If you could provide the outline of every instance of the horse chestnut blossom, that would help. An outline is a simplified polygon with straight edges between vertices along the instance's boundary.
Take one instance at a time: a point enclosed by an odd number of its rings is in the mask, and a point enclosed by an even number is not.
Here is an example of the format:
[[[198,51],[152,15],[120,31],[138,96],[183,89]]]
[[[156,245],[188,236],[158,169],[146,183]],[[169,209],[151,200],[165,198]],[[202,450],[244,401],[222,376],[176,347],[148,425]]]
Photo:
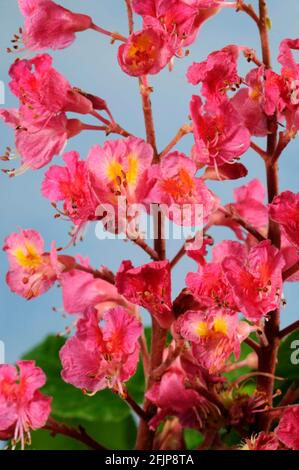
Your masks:
[[[159,165],[153,165],[149,178],[156,182],[147,197],[150,202],[159,204],[163,204],[167,207],[166,215],[177,224],[184,225],[199,226],[207,223],[212,213],[217,209],[219,202],[218,198],[208,189],[202,179],[195,177],[197,170],[195,163],[186,156],[177,152],[164,157],[162,161]],[[172,208],[169,212],[167,208]]]
[[[210,104],[209,106],[204,106],[200,97],[193,95],[190,105],[190,110],[194,128],[194,133],[195,145],[192,154],[192,156],[199,168],[205,165],[213,167],[218,171],[218,167],[227,163],[233,163],[241,157],[248,149],[250,145],[250,135],[248,130],[244,125],[236,110],[229,101],[224,102],[219,105]]]
[[[150,25],[162,28],[166,31],[172,40],[173,44],[178,48],[185,47],[193,43],[196,39],[199,30],[205,21],[219,12],[222,7],[229,7],[234,8],[237,4],[224,1],[210,0],[175,0],[170,2],[157,0],[133,0],[133,7],[135,12],[142,16],[145,27]]]
[[[31,447],[43,445],[52,448],[52,440],[59,434],[69,438],[58,442],[67,448],[70,439],[78,441],[80,447],[97,450],[118,449],[121,444],[139,450],[250,450],[254,451],[299,450],[299,409],[296,365],[298,320],[292,323],[282,308],[290,300],[289,289],[299,278],[299,189],[280,184],[280,167],[287,162],[288,145],[297,137],[299,126],[299,65],[296,58],[299,38],[282,38],[274,64],[270,36],[271,15],[266,0],[258,0],[258,9],[242,0],[122,0],[117,7],[126,14],[127,31],[115,32],[111,14],[109,30],[97,25],[89,14],[76,13],[51,0],[17,0],[26,23],[13,38],[9,51],[18,54],[9,68],[9,89],[17,103],[13,108],[0,108],[0,119],[14,130],[15,145],[6,148],[0,160],[9,166],[2,171],[9,176],[19,175],[31,168],[33,177],[42,181],[40,191],[53,214],[53,224],[68,225],[69,240],[58,240],[60,231],[47,251],[42,234],[33,229],[20,229],[7,235],[2,246],[8,262],[6,284],[12,292],[29,301],[38,298],[55,286],[61,294],[61,303],[51,309],[63,318],[66,326],[12,365],[0,364],[0,437],[10,449]],[[87,31],[110,40],[112,62],[124,83],[117,86],[117,115],[103,98],[73,86],[73,81],[56,69],[51,52],[69,47],[79,32]],[[223,24],[232,16],[256,23],[261,51],[240,41],[219,43],[214,51],[210,49],[203,31],[217,24],[216,15]],[[155,95],[161,75],[170,83],[176,71],[176,59],[180,59],[178,83],[171,109],[162,110],[162,94]],[[90,51],[102,73],[88,73],[90,89],[107,89],[105,59],[95,40]],[[142,107],[121,108],[127,81],[136,83]],[[184,108],[179,127],[168,141],[161,119],[165,115],[171,125],[173,108],[179,117],[181,103]],[[89,254],[76,243],[94,230],[98,241]],[[93,131],[94,140],[80,154],[77,146],[83,131]],[[138,120],[137,126],[121,124],[127,115]],[[10,223],[18,223],[15,207],[10,213]],[[115,267],[101,265],[104,254]],[[187,99],[183,91],[184,82],[190,93]],[[135,258],[135,250],[142,252],[143,258]],[[21,204],[31,205],[24,194]],[[204,57],[202,44],[210,50]],[[33,55],[19,55],[29,49]],[[145,130],[137,133],[141,122]],[[13,169],[15,158],[21,163]],[[236,32],[244,27],[236,23]],[[199,37],[199,47],[192,47]]]
[[[12,439],[14,448],[19,442],[22,450],[30,440],[30,431],[44,427],[47,421],[51,411],[51,404],[52,398],[41,393],[39,389],[43,387],[46,381],[46,377],[44,373],[40,368],[36,366],[35,361],[17,361],[17,367],[6,364],[0,365],[0,438],[4,440]]]
[[[92,27],[92,20],[89,16],[72,12],[50,0],[18,0],[19,7],[25,18],[25,28],[23,34],[23,39],[26,47],[32,50],[51,49],[62,49],[71,45],[75,39],[75,33],[87,30]],[[47,28],[44,27],[45,21],[47,24]]]
[[[135,268],[130,261],[123,261],[117,274],[116,279],[116,285],[118,292],[131,302],[147,309],[157,321],[162,328],[169,328],[174,319],[171,302],[171,290],[170,267],[169,263],[166,259],[165,261],[154,262]]]
[[[192,352],[199,365],[207,369],[211,375],[223,370],[225,362],[233,352],[237,360],[240,353],[240,345],[242,341],[247,338],[252,330],[250,326],[244,321],[239,321],[237,315],[231,315],[222,313],[222,311],[210,310],[208,313],[203,311],[188,311],[178,319],[175,328],[179,335],[190,343],[192,347]]]
[[[277,222],[282,226],[282,230],[289,242],[293,245],[298,249],[299,245],[299,238],[298,234],[299,224],[299,195],[291,192],[292,191],[285,191],[279,195],[275,197],[275,198],[269,207],[270,215],[271,219]]]
[[[222,264],[227,280],[232,288],[233,296],[244,316],[253,322],[261,319],[261,317],[278,308],[281,300],[282,290],[282,272],[285,262],[282,255],[276,247],[268,240],[258,244],[251,249],[246,260],[241,260],[235,257],[228,257],[223,260]]]
[[[118,62],[123,71],[129,75],[137,77],[148,74],[157,74],[168,64],[174,53],[167,35],[163,30],[150,27],[148,27],[136,33],[134,33],[128,38],[127,42],[119,47],[118,56]]]
[[[73,223],[80,226],[90,220],[95,220],[96,216],[97,203],[91,187],[89,183],[87,166],[85,161],[79,159],[80,155],[76,152],[69,152],[63,156],[66,166],[62,167],[57,165],[51,166],[45,174],[44,180],[42,184],[42,194],[55,204],[59,201],[63,201],[63,212],[66,217],[70,218]]]
[[[299,450],[298,428],[299,424],[299,406],[292,406],[284,411],[279,423],[278,427],[274,430],[277,437],[287,448],[295,450]]]
[[[214,101],[219,104],[226,101],[227,93],[228,91],[239,87],[241,82],[241,77],[238,75],[237,64],[241,48],[233,45],[230,45],[219,51],[213,53],[208,56],[207,60],[200,63],[195,63],[189,67],[187,74],[188,81],[193,85],[202,84],[201,91],[202,95],[210,102]]]
[[[91,393],[95,393],[107,387],[124,394],[123,384],[135,373],[139,354],[139,346],[137,341],[142,331],[142,324],[122,307],[117,307],[107,311],[103,316],[104,326],[99,323],[97,312],[94,308],[89,308],[82,319],[78,321],[76,335],[68,340],[61,350],[60,355],[63,368],[62,377],[66,382]]]
[[[33,230],[21,230],[20,233],[14,233],[6,238],[3,250],[7,253],[10,265],[10,268],[6,276],[7,283],[12,291],[28,299],[38,296],[49,289],[57,279],[58,271],[57,253],[53,244],[50,253],[44,252],[44,242],[40,234]]]

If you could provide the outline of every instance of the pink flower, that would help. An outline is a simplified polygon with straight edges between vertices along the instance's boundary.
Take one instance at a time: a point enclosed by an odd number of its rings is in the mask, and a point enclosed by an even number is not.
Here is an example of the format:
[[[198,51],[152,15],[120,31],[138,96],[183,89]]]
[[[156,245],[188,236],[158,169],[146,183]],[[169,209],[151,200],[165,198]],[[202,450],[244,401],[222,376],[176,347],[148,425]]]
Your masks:
[[[279,307],[282,291],[282,270],[285,263],[282,255],[276,247],[272,246],[270,241],[261,242],[251,249],[245,262],[235,257],[229,257],[225,258],[222,264],[227,280],[232,288],[234,299],[240,310],[248,320],[254,321],[258,321],[264,316]]]
[[[86,15],[74,13],[50,0],[18,0],[20,10],[25,18],[25,28],[23,38],[26,47],[32,50],[46,49],[50,48],[55,50],[65,48],[71,45],[75,39],[75,33],[89,29],[92,25],[92,19]],[[47,26],[45,29],[45,23]]]
[[[87,160],[87,164],[91,186],[99,205],[99,209],[103,208],[103,212],[99,210],[97,214],[100,218],[103,213],[107,215],[103,217],[107,220],[111,218],[110,213],[112,212],[113,220],[107,222],[108,227],[111,231],[119,233],[129,231],[128,225],[133,225],[134,218],[138,218],[141,210],[139,203],[143,203],[148,192],[152,185],[151,178],[148,177],[148,170],[152,162],[153,156],[153,151],[152,147],[141,139],[130,137],[113,141],[106,141],[103,147],[96,145],[90,151]],[[132,228],[135,236],[136,230]]]
[[[268,212],[268,207],[264,204],[265,194],[265,189],[262,183],[258,179],[254,179],[246,184],[234,190],[234,198],[235,202],[225,206],[227,212],[238,216],[250,225],[258,229],[262,235],[267,233],[269,219]],[[238,239],[246,242],[247,247],[249,248],[257,243],[257,241],[252,235],[248,234],[246,239],[244,232],[238,223],[234,221],[231,217],[227,216],[226,212],[220,209],[212,215],[210,223],[214,225],[224,226],[230,228],[235,234]]]
[[[87,159],[87,164],[94,190],[100,202],[106,203],[117,204],[117,196],[124,196],[129,203],[139,202],[140,198],[144,191],[144,187],[146,184],[146,172],[152,161],[153,157],[153,151],[152,147],[141,139],[133,137],[111,141],[106,141],[103,147],[95,146],[91,149]]]
[[[119,47],[118,54],[118,61],[120,66],[124,72],[131,76],[139,77],[143,75],[152,74],[157,74],[165,67],[172,57],[174,53],[168,40],[167,34],[160,28],[156,28],[148,27],[138,32],[132,33],[125,44],[123,44]]]
[[[291,191],[285,191],[276,197],[273,201],[269,206],[269,211],[271,219],[278,223],[282,226],[283,233],[292,245],[294,245],[298,250],[299,246],[299,194],[292,193]]]
[[[200,226],[205,225],[208,221],[211,213],[215,211],[219,203],[218,199],[206,186],[202,179],[194,177],[197,171],[195,163],[189,158],[184,155],[177,152],[173,152],[162,159],[161,163],[153,166],[149,174],[156,182],[148,195],[147,200],[152,203],[166,204],[166,215],[177,224],[181,225]]]
[[[243,88],[235,94],[231,100],[231,103],[242,118],[245,125],[249,131],[252,136],[262,137],[266,136],[268,131],[267,126],[267,119],[266,115],[263,110],[260,101],[259,96],[253,92],[251,93],[247,88]]]
[[[171,295],[170,263],[166,260],[164,261],[152,262],[136,268],[135,269],[130,261],[123,261],[116,276],[116,285],[118,292],[131,302],[147,309],[157,321],[162,328],[169,328],[174,319],[174,315],[172,311]]]
[[[248,337],[252,329],[246,322],[239,321],[237,315],[229,315],[224,313],[220,310],[210,310],[209,312],[197,311],[187,311],[184,315],[180,316],[175,325],[175,329],[183,339],[190,341],[193,354],[199,365],[207,369],[211,374],[218,373],[223,370],[226,361],[233,352],[237,359],[240,353],[240,345],[243,340]]]
[[[232,290],[230,285],[227,281],[221,266],[220,262],[213,262],[203,265],[199,265],[197,273],[188,273],[186,277],[186,285],[191,291],[195,298],[199,303],[202,309],[211,308],[221,308],[228,313],[234,313],[239,310],[234,299]]]
[[[93,195],[90,187],[86,162],[84,161],[79,161],[79,154],[76,152],[69,152],[63,156],[66,166],[65,167],[54,165],[46,172],[42,187],[42,194],[53,203],[63,200],[63,209],[65,216],[70,218],[77,226],[89,220],[95,220],[95,215],[97,204]]]
[[[240,217],[244,220],[249,224],[257,228],[263,228],[267,226],[268,222],[268,211],[267,207],[264,203],[265,195],[265,189],[263,184],[257,179],[254,179],[246,184],[234,190],[234,195],[235,203],[231,205]]]
[[[279,450],[280,448],[280,444],[277,438],[274,433],[270,433],[260,432],[260,433],[251,437],[250,439],[246,439],[244,444],[241,448],[241,450],[264,451],[275,450]]]
[[[290,243],[285,234],[283,230],[282,229],[281,236],[281,252],[283,256],[285,261],[285,265],[284,270],[285,271],[299,261],[299,257],[298,248],[295,247],[293,243]],[[299,272],[297,272],[294,274],[285,281],[287,282],[298,282],[299,280]]]
[[[17,361],[17,368],[11,365],[0,365],[0,433],[1,439],[5,440],[12,439],[14,448],[19,441],[21,444],[21,448],[24,449],[26,443],[30,441],[30,430],[35,430],[45,426],[51,411],[51,404],[52,398],[43,395],[39,390],[46,383],[46,377],[44,373],[40,368],[35,366],[35,361]]]
[[[60,279],[62,291],[64,309],[67,313],[74,314],[80,314],[85,311],[88,307],[95,307],[98,313],[99,317],[101,317],[105,311],[117,306],[121,306],[127,309],[132,314],[137,315],[137,308],[118,293],[117,288],[113,285],[102,279],[97,279],[91,274],[75,269],[62,274]]]
[[[208,236],[204,237],[200,234],[196,236],[194,240],[186,241],[185,245],[185,249],[186,255],[200,264],[202,265],[206,264],[205,257],[208,254],[207,247],[213,245],[213,240],[212,238]]]
[[[83,129],[81,122],[76,119],[67,119],[65,114],[61,113],[56,116],[41,120],[26,119],[23,114],[16,109],[2,109],[0,112],[0,118],[14,128],[15,132],[15,142],[17,150],[21,157],[22,164],[20,168],[7,171],[10,176],[21,174],[29,169],[37,169],[41,168],[51,161],[54,156],[59,154],[65,146],[68,139],[80,133]]]
[[[299,78],[299,64],[297,64],[294,56],[292,50],[299,50],[299,39],[284,39],[280,45],[280,52],[278,60],[282,66],[281,74],[284,87],[282,99],[283,99],[288,109],[286,113],[287,126],[289,130],[294,125],[297,130],[299,129],[299,86],[298,82]]]
[[[155,384],[147,391],[146,396],[150,401],[156,405],[158,409],[156,414],[149,422],[151,429],[155,430],[165,418],[173,416],[178,417],[182,426],[189,428],[202,429],[209,414],[212,414],[215,410],[209,401],[194,390],[185,388],[185,383],[187,376],[181,365],[179,360],[176,360],[168,370],[163,375],[160,382]]]
[[[12,80],[9,84],[11,90],[20,100],[22,113],[29,118],[37,120],[48,118],[57,114],[57,113],[69,111],[87,114],[91,112],[93,108],[91,101],[75,90],[63,76],[52,67],[52,58],[47,54],[41,54],[30,60],[25,59],[16,61],[11,67],[9,73]]]
[[[198,32],[203,23],[209,18],[217,13],[222,6],[234,6],[228,2],[208,0],[173,0],[169,1],[153,0],[133,0],[133,7],[136,13],[140,14],[143,18],[145,26],[162,26],[169,36],[173,43],[177,48],[181,47],[185,47],[191,44],[196,38]]]
[[[237,69],[237,62],[240,51],[240,47],[234,45],[230,45],[209,55],[206,61],[199,63],[193,63],[193,65],[189,67],[187,74],[188,81],[192,84],[195,85],[202,83],[201,93],[210,103],[219,104],[227,101],[227,97],[226,92],[240,85],[241,79],[238,74]]]
[[[99,324],[97,312],[91,307],[85,312],[85,316],[78,321],[76,335],[68,340],[61,350],[60,355],[63,368],[62,377],[66,382],[84,390],[95,393],[108,387],[117,391],[122,395],[124,392],[122,384],[131,378],[136,370],[139,354],[139,347],[138,340],[142,331],[142,325],[123,308],[119,307],[108,310],[104,315],[103,320],[104,324]]]
[[[285,410],[281,418],[278,426],[275,430],[275,434],[280,441],[288,448],[295,450],[299,450],[299,406],[291,406]]]
[[[229,101],[225,102],[214,108],[204,108],[201,100],[198,96],[193,96],[191,101],[190,108],[194,129],[195,145],[192,156],[194,160],[199,167],[206,165],[214,167],[217,172],[217,167],[227,163],[233,163],[243,155],[248,149],[250,145],[250,135],[236,111]]]
[[[12,291],[29,300],[40,295],[49,289],[57,279],[59,267],[62,271],[63,266],[59,266],[56,250],[53,243],[51,249],[51,253],[44,253],[44,242],[40,234],[32,229],[27,230],[22,230],[18,233],[14,233],[5,239],[3,250],[8,254],[9,270],[6,277],[6,281]]]

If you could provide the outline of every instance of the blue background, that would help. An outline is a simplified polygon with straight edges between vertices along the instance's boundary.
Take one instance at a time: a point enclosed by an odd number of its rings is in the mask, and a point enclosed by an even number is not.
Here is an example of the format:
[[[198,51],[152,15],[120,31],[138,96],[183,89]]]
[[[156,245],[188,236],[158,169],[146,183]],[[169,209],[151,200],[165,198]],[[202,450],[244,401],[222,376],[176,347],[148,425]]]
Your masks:
[[[76,41],[70,48],[53,53],[55,66],[72,84],[106,99],[117,120],[132,133],[144,137],[144,130],[137,81],[123,74],[119,68],[116,58],[117,45],[110,45],[108,38],[91,31],[79,34]],[[174,73],[163,71],[159,76],[151,79],[155,91],[152,98],[156,121],[159,149],[163,148],[183,123],[187,121],[189,100],[195,89],[186,82],[185,75],[188,66],[194,61],[201,61],[211,52],[231,43],[249,46],[259,50],[259,42],[255,24],[244,14],[237,14],[231,10],[225,10],[204,25],[197,41],[191,48],[190,56],[183,60],[176,60]],[[0,252],[0,339],[6,343],[6,362],[13,362],[24,352],[40,341],[47,334],[61,332],[73,319],[63,319],[61,313],[52,313],[52,306],[62,307],[61,291],[56,287],[38,299],[28,302],[10,292],[4,281],[7,266],[6,257]],[[44,171],[29,171],[25,175],[12,179],[0,175],[1,196],[0,201],[1,214],[0,237],[1,245],[6,236],[20,227],[37,229],[44,236],[47,249],[54,238],[58,246],[67,245],[69,224],[53,218],[54,213],[48,201],[41,197],[40,188]],[[88,230],[84,242],[70,252],[89,256],[94,266],[107,265],[113,270],[117,270],[122,258],[132,258],[136,265],[146,262],[148,257],[138,248],[122,241],[97,240],[92,224]],[[127,34],[127,27],[124,0],[60,0],[62,5],[76,11],[91,15],[95,23],[105,28]],[[279,43],[284,37],[299,37],[299,0],[268,0],[273,29],[270,34],[273,57],[277,57]],[[5,52],[13,35],[23,23],[16,0],[1,0],[0,66],[2,82],[8,83],[8,68],[15,57]],[[235,182],[214,183],[210,185],[221,198],[223,203],[232,201],[232,189],[255,177],[264,181],[263,162],[250,150],[242,159],[249,170],[249,178]],[[298,191],[298,143],[294,140],[282,158],[280,174],[281,188]],[[105,138],[101,133],[90,132],[69,141],[67,150],[78,150],[84,158],[90,146],[96,143],[102,144]],[[284,326],[297,318],[297,284],[287,284],[284,292],[288,306],[283,310],[282,319]],[[173,296],[181,289],[186,272],[197,269],[191,260],[185,259],[174,269],[173,284]],[[0,153],[4,153],[5,147],[13,144],[13,131],[0,122],[1,147]],[[211,231],[218,241],[232,235],[228,230],[218,228]],[[168,244],[168,254],[171,258],[182,244],[173,241]],[[188,153],[192,139],[186,138],[178,148]],[[7,89],[5,107],[15,106],[16,102]],[[248,68],[245,60],[240,59],[240,73],[244,74]],[[55,163],[61,162],[61,157],[55,157]]]

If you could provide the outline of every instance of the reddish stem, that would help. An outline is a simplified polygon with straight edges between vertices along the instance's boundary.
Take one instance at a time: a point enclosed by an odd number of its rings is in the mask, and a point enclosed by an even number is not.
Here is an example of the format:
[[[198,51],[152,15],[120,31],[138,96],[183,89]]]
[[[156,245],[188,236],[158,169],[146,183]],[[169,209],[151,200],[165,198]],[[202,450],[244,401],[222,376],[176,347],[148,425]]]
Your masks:
[[[239,0],[237,3],[237,11],[241,11],[245,13],[251,17],[256,23],[258,26],[259,24],[259,18],[253,7],[249,3],[249,5],[244,3],[243,0]]]
[[[91,29],[99,33],[107,36],[111,38],[113,42],[117,40],[121,41],[122,42],[126,42],[127,40],[128,39],[124,36],[116,32],[111,32],[98,26],[94,24],[92,24]]]
[[[299,271],[299,261],[298,261],[295,263],[283,272],[283,280],[285,281],[287,280]]]
[[[60,434],[76,440],[84,444],[88,447],[93,450],[98,450],[103,451],[108,450],[100,444],[91,437],[87,433],[84,428],[79,426],[79,428],[77,429],[63,423],[58,422],[50,417],[47,423],[43,429],[50,431],[51,434],[54,438],[58,434]]]
[[[141,238],[136,238],[138,239],[130,239],[133,243],[140,247],[143,251],[149,255],[151,259],[155,261],[159,260],[159,256],[157,252],[145,242],[145,240]]]
[[[259,356],[259,373],[257,385],[259,391],[263,392],[267,398],[268,404],[272,406],[273,398],[274,378],[278,352],[280,341],[279,335],[280,325],[280,310],[276,309],[275,311],[271,312],[269,320],[265,325],[265,333],[268,343],[267,345],[261,345],[261,350]],[[277,138],[277,118],[275,114],[273,117],[268,118],[267,156],[266,166],[268,197],[268,201],[270,204],[279,192],[278,168],[277,161],[273,160],[276,148]],[[263,62],[266,68],[271,68],[271,59],[268,30],[268,17],[267,4],[265,0],[259,0],[259,28],[262,52]],[[277,248],[280,248],[280,229],[278,224],[270,220],[269,227],[268,237]],[[260,430],[268,431],[271,425],[271,417],[267,414],[261,414],[258,424]]]
[[[287,336],[291,333],[299,329],[299,320],[297,320],[297,321],[288,326],[280,331],[279,335],[280,339],[282,339]]]
[[[134,21],[133,14],[132,1],[130,0],[125,0],[126,5],[127,9],[128,23],[129,30],[129,34],[132,34],[134,30]]]
[[[159,157],[160,158],[161,158],[168,154],[177,144],[183,137],[192,132],[193,129],[191,125],[185,124],[179,129],[175,136],[171,141],[160,154]]]
[[[101,279],[109,283],[114,285],[115,283],[115,278],[113,273],[108,270],[104,269],[102,271],[91,269],[93,268],[86,267],[79,264],[75,264],[74,269],[78,270],[91,274],[96,278]]]
[[[147,141],[152,147],[154,151],[154,155],[153,162],[158,162],[159,158],[157,149],[153,115],[150,97],[151,89],[148,83],[147,77],[143,77],[139,81],[140,91],[142,102]],[[150,375],[147,388],[148,390],[154,383],[151,373],[161,365],[163,358],[163,353],[167,334],[167,330],[161,328],[153,317],[152,324],[152,339],[151,344]],[[164,216],[159,212],[154,219],[155,225],[155,239],[154,248],[157,254],[159,260],[164,260],[166,256],[166,248],[164,234]],[[136,444],[136,449],[141,450],[150,450],[153,448],[154,432],[149,427],[147,421],[141,419],[139,426]],[[152,404],[149,400],[145,399],[144,406],[144,410],[149,419],[156,413],[156,406]]]

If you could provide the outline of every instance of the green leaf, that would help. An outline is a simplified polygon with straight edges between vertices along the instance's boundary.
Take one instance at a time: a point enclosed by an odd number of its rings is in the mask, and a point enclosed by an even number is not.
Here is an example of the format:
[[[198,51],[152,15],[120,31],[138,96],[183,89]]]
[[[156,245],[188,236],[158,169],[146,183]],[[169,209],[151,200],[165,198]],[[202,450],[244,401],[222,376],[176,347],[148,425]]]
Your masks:
[[[187,450],[193,450],[197,448],[202,444],[204,440],[204,435],[199,432],[193,429],[189,428],[185,428],[184,431],[184,439],[186,444]]]
[[[59,352],[65,341],[62,337],[49,336],[39,345],[25,355],[24,359],[35,360],[38,366],[42,368],[47,376],[47,382],[42,392],[53,397],[52,410],[52,416],[58,421],[73,425],[82,425],[93,437],[104,445],[114,449],[128,449],[133,447],[136,434],[136,426],[128,405],[109,390],[102,391],[91,397],[84,395],[82,391],[64,382],[61,378],[61,366],[59,358]],[[62,436],[53,439],[46,430],[33,432],[33,448],[39,449],[43,448],[54,449],[73,449],[82,448],[82,445]],[[136,375],[135,383],[133,378],[130,386],[133,392],[141,393],[143,373],[141,369]]]

